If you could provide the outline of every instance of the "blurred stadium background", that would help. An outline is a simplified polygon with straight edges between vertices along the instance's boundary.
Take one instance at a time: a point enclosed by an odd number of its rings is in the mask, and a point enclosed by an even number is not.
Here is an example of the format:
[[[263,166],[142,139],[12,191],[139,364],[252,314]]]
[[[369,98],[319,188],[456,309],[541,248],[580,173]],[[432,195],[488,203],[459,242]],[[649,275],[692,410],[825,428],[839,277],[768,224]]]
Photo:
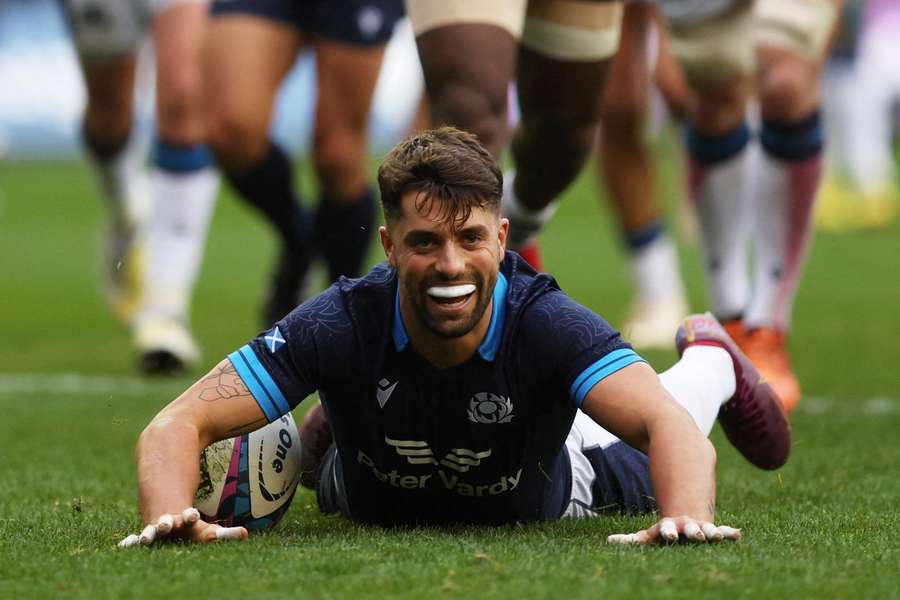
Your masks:
[[[84,87],[67,27],[56,0],[0,0],[0,131],[0,161],[19,160],[78,159],[81,150],[80,121],[85,101]],[[374,149],[384,151],[405,133],[423,90],[421,71],[417,60],[412,32],[407,21],[403,21],[398,27],[388,49],[372,108],[371,137]],[[294,153],[301,154],[307,149],[310,138],[315,95],[315,72],[313,54],[305,52],[284,84],[279,96],[272,132],[275,138]],[[140,137],[146,141],[152,133],[153,98],[152,51],[148,44],[142,54],[142,67],[136,100]]]

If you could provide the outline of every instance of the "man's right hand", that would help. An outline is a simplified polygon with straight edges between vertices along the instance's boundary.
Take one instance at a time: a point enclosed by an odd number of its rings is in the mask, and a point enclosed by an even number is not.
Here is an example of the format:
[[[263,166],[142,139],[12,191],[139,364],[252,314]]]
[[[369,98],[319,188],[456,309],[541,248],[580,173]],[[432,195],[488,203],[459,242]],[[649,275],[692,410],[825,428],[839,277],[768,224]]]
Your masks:
[[[140,534],[131,534],[118,543],[118,548],[125,548],[141,545],[149,545],[157,541],[165,539],[182,539],[193,542],[208,543],[223,540],[245,540],[248,536],[247,530],[243,527],[223,527],[217,524],[204,522],[200,517],[200,512],[195,508],[191,507],[186,509],[180,514],[165,514],[159,517],[156,522],[146,525]]]

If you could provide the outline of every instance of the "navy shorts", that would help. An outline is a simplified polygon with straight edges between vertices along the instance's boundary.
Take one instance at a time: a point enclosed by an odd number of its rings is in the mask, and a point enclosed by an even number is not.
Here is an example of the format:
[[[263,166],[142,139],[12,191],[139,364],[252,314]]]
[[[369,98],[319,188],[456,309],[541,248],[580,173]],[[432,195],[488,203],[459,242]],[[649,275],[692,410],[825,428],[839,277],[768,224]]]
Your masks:
[[[322,514],[340,514],[347,518],[352,518],[350,512],[343,486],[343,478],[341,465],[336,446],[332,443],[319,466],[317,474],[317,488],[316,493],[319,509]]]
[[[648,457],[643,453],[622,442],[617,442],[605,448],[592,448],[584,451],[594,470],[595,478],[592,484],[593,500],[590,510],[601,514],[616,513],[637,514],[653,512],[657,508],[650,478]]]
[[[293,25],[302,31],[330,40],[354,45],[371,46],[385,44],[391,37],[395,24],[404,15],[403,0],[214,0],[211,7],[211,15],[248,14]]]

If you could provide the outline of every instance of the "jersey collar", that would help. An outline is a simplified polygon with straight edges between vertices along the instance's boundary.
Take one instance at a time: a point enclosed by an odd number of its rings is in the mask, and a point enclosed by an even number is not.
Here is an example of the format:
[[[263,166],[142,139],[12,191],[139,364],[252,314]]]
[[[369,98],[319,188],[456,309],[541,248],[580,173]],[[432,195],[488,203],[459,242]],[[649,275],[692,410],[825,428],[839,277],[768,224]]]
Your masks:
[[[492,314],[488,330],[482,342],[479,346],[477,352],[485,361],[494,361],[501,343],[506,310],[506,299],[508,287],[508,282],[503,273],[498,273],[498,277],[494,288]],[[401,315],[400,307],[399,284],[395,297],[394,316],[392,330],[393,341],[398,352],[404,350],[410,340]]]

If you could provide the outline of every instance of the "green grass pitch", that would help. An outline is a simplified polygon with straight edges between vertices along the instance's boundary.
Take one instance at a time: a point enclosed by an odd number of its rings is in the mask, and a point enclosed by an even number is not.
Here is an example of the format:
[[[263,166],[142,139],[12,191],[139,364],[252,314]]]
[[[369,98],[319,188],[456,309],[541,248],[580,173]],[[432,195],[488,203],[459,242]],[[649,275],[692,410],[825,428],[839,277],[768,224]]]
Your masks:
[[[413,598],[571,598],[575,597],[886,598],[900,596],[900,369],[900,226],[873,233],[817,237],[797,303],[792,348],[806,395],[793,420],[795,446],[789,464],[776,474],[759,471],[746,464],[716,429],[712,435],[719,452],[718,518],[745,531],[743,541],[713,547],[621,548],[604,544],[609,533],[634,531],[653,519],[625,517],[484,529],[379,530],[318,515],[312,493],[300,492],[280,526],[247,542],[196,548],[182,544],[118,551],[115,542],[138,528],[133,451],[138,433],[155,412],[203,372],[172,381],[137,378],[128,333],[109,318],[99,294],[99,229],[104,216],[89,170],[82,165],[0,165],[0,581],[0,598],[80,597],[243,598],[279,595],[320,598],[400,597]],[[263,223],[226,191],[221,194],[195,299],[193,323],[208,367],[256,333],[258,311],[274,246]],[[606,210],[599,210],[593,177],[585,176],[567,193],[557,217],[543,238],[545,262],[569,293],[616,323],[624,316],[631,289],[617,237]],[[704,285],[695,244],[682,243],[683,269],[694,309],[703,309]],[[674,352],[647,354],[658,371],[674,362]],[[672,190],[676,161],[672,160],[664,175]]]

